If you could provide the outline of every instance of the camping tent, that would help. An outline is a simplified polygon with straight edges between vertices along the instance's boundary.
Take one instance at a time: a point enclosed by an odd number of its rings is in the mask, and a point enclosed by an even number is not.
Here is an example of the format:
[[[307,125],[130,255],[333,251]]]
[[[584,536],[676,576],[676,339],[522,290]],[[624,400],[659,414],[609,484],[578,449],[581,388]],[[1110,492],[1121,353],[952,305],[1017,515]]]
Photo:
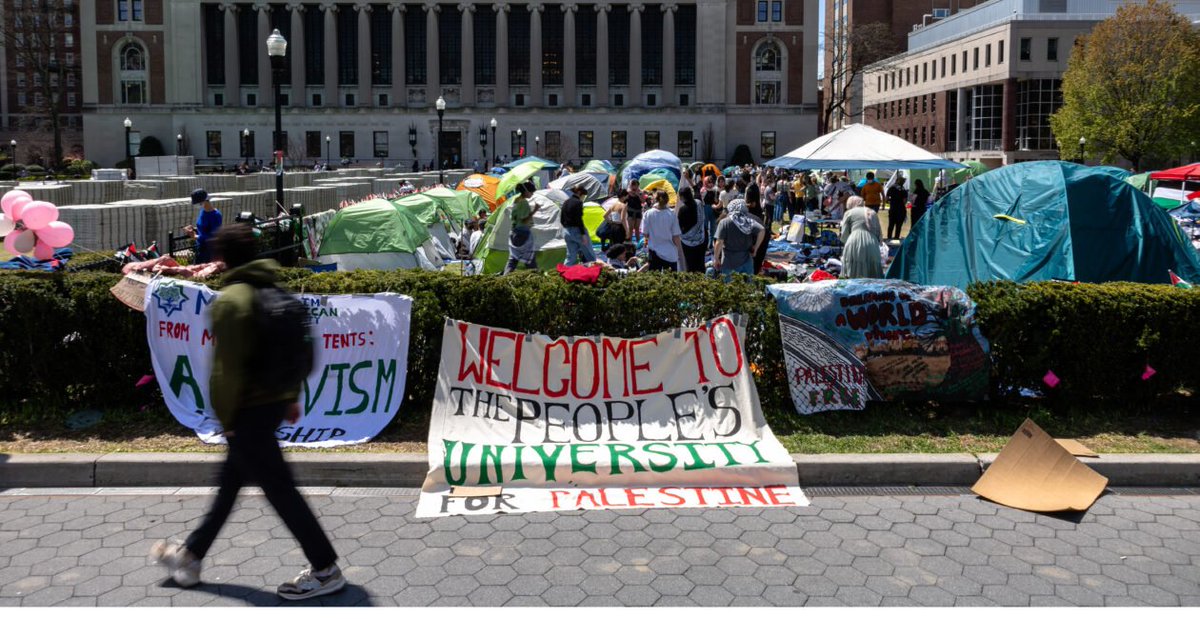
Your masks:
[[[391,202],[395,207],[412,213],[416,219],[425,226],[439,255],[445,260],[454,259],[456,242],[451,234],[456,237],[461,230],[462,222],[458,221],[453,209],[443,206],[443,201],[449,201],[444,194],[439,198],[432,196],[429,191],[401,197]],[[454,192],[443,187],[443,191]]]
[[[536,261],[541,271],[553,271],[557,265],[566,259],[566,245],[562,235],[562,227],[560,222],[561,204],[567,198],[560,190],[538,190],[530,200],[531,206],[536,205],[540,207],[534,215],[533,237]],[[508,259],[508,238],[511,227],[511,208],[498,208],[488,219],[483,235],[475,251],[475,259],[481,262],[480,272],[486,274],[502,272]]]
[[[423,192],[426,196],[432,199],[438,204],[440,212],[444,215],[455,231],[461,229],[462,223],[476,216],[481,209],[487,208],[482,198],[473,192],[465,190],[455,190],[444,187],[440,187]]]
[[[567,191],[576,186],[582,185],[585,190],[584,200],[594,200],[602,198],[608,194],[607,187],[607,182],[601,183],[594,174],[586,172],[578,172],[555,180],[549,183],[550,188]]]
[[[963,167],[953,170],[950,174],[951,182],[961,184],[974,178],[977,178],[990,171],[986,164],[977,160],[968,160],[961,163]]]
[[[659,190],[666,191],[668,198],[668,204],[673,205],[677,204],[678,198],[677,193],[674,187],[670,183],[668,179],[659,179],[642,186],[642,188],[646,193],[651,194]]]
[[[605,210],[598,202],[584,202],[583,220],[584,224],[589,233],[590,238],[593,243],[598,243],[602,240],[596,235],[596,231],[603,221]]]
[[[955,169],[965,167],[960,164],[943,159],[900,138],[862,124],[852,124],[817,138],[785,155],[766,162],[765,166],[801,170],[839,170],[884,168],[891,169],[901,168],[914,169],[943,168]]]
[[[669,152],[661,150],[652,150],[638,155],[621,168],[621,186],[626,188],[631,180],[639,179],[644,175],[656,169],[663,169],[671,171],[677,180],[681,173],[682,164],[678,157]]]
[[[495,176],[480,174],[472,174],[458,184],[457,189],[471,192],[477,194],[483,201],[490,211],[494,211],[504,201],[503,197],[496,197],[496,190],[499,182],[499,178]]]
[[[338,212],[329,223],[322,237],[318,261],[325,264],[337,264],[340,270],[371,269],[415,269],[439,270],[442,263],[425,224],[421,222],[413,212],[396,206],[387,200],[376,199],[352,205]]]
[[[544,164],[542,170],[555,170],[559,168],[559,164],[550,160],[534,156],[528,156],[523,158],[513,161],[505,165],[506,168],[510,170],[523,163],[530,162],[540,162]]]
[[[1005,279],[1021,282],[1057,279],[1087,282],[1128,281],[1151,283],[1169,283],[1168,268],[1185,279],[1200,279],[1200,262],[1176,223],[1140,191],[1116,176],[1081,165],[1057,161],[1019,163],[995,170],[955,189],[936,203],[916,225],[905,240],[886,277],[927,285],[948,285],[965,289],[970,282]]]

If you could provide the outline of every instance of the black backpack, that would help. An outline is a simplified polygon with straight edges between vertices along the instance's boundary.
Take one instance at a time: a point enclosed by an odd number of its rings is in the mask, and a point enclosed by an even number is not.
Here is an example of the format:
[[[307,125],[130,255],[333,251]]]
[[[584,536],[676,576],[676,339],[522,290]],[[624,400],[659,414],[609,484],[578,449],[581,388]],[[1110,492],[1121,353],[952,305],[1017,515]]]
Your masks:
[[[313,369],[315,358],[311,314],[307,307],[296,297],[284,290],[274,286],[255,287],[255,317],[258,345],[253,356],[256,381],[259,387],[269,391],[287,391],[295,389],[306,379]]]

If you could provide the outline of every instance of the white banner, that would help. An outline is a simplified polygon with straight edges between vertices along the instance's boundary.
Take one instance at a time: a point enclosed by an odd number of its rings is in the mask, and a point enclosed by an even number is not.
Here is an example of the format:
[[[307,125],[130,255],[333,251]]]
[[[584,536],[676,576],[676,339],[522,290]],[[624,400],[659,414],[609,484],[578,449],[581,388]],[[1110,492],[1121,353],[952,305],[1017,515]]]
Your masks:
[[[550,338],[450,320],[445,325],[437,389],[432,412],[428,449],[430,468],[416,512],[417,517],[587,509],[678,507],[801,506],[809,504],[799,486],[796,465],[766,424],[744,353],[744,330],[736,316],[722,316],[701,327],[685,328],[636,339],[597,337]]]
[[[311,311],[315,349],[314,371],[304,383],[300,397],[301,419],[296,425],[284,424],[275,433],[282,444],[315,447],[326,447],[366,442],[375,436],[393,419],[404,398],[412,298],[391,293],[370,295],[296,295]],[[223,443],[220,424],[211,408],[209,389],[213,343],[209,308],[219,294],[198,283],[164,278],[155,280],[146,290],[145,309],[148,339],[155,374],[171,413],[207,443]]]

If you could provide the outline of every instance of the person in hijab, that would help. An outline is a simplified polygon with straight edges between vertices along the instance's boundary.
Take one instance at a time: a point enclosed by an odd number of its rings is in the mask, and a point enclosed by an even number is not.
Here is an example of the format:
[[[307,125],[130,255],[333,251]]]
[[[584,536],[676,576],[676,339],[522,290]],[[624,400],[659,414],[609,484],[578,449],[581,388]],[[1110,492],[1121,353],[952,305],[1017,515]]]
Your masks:
[[[753,257],[760,245],[764,244],[765,229],[760,220],[750,215],[745,200],[735,199],[728,204],[726,211],[726,217],[718,223],[715,236],[713,264],[716,271],[723,274],[740,273],[748,275],[754,275],[754,262]]]
[[[703,273],[705,269],[705,260],[708,243],[708,226],[705,210],[696,201],[691,187],[686,187],[680,190],[676,208],[676,212],[682,232],[681,239],[685,269],[689,272]]]
[[[880,245],[882,232],[879,220],[875,210],[866,206],[863,198],[856,196],[847,200],[847,210],[842,220],[841,237],[844,244],[842,255],[842,275],[846,278],[883,278]]]

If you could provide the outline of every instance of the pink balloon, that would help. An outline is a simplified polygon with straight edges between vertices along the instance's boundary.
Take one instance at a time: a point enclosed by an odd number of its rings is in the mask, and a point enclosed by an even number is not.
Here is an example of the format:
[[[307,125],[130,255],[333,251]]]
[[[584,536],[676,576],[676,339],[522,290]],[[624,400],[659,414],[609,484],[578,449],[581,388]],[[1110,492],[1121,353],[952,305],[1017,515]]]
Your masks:
[[[48,202],[42,201],[34,201],[24,205],[20,215],[21,222],[28,230],[40,230],[50,223],[58,219],[58,210],[56,206]]]
[[[4,198],[0,200],[0,207],[7,216],[14,220],[20,220],[24,206],[33,201],[32,197],[24,191],[14,190],[5,194]]]
[[[17,233],[10,234],[5,237],[4,244],[6,251],[13,256],[28,253],[34,249],[36,242],[36,234],[32,231],[27,230]]]
[[[34,257],[39,260],[49,260],[53,258],[55,252],[55,248],[40,241],[36,243],[34,250]]]
[[[69,224],[59,221],[55,221],[50,223],[45,227],[37,231],[38,240],[56,248],[67,246],[74,240],[74,233],[73,229]]]
[[[5,236],[12,232],[15,228],[15,221],[0,212],[0,236]]]

